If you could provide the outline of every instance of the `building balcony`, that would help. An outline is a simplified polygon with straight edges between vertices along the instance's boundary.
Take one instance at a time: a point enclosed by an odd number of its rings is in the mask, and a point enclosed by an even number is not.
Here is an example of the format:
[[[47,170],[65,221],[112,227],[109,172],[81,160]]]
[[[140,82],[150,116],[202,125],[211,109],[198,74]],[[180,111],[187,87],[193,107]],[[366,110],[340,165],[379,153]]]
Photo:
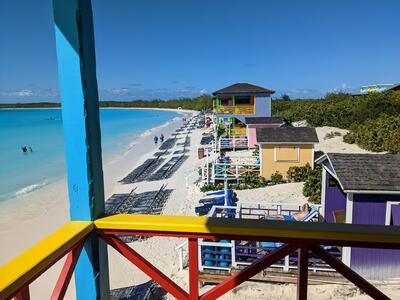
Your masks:
[[[223,114],[242,115],[250,115],[255,114],[255,109],[254,105],[237,105],[235,106],[218,106],[215,108],[215,112],[219,114]]]
[[[246,127],[235,127],[237,128],[232,128],[230,133],[232,134],[230,135],[241,136],[247,136],[247,132]]]

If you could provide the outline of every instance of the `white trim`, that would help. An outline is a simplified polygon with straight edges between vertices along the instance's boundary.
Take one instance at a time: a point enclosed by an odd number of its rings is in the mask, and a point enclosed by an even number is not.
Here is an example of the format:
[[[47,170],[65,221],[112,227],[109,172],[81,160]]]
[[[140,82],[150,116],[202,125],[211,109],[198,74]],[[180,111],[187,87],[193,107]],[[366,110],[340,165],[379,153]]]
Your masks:
[[[400,201],[387,201],[386,204],[386,208],[385,221],[385,225],[390,225],[391,215],[391,206],[394,205],[400,205]]]
[[[323,168],[322,173],[322,178],[321,195],[321,209],[320,213],[325,219],[325,212],[326,198],[325,200],[326,194],[326,185],[327,173],[325,169],[326,168]]]
[[[342,190],[346,193],[359,194],[383,194],[396,195],[400,195],[400,191],[385,191],[367,190]]]
[[[263,161],[262,158],[263,154],[262,156],[262,149],[261,145],[257,146],[259,147],[259,152],[260,168],[260,174],[258,175],[262,176]]]
[[[300,146],[274,146],[274,162],[300,162]],[[290,149],[294,148],[296,149],[297,147],[297,159],[295,160],[277,160],[276,152],[277,148],[288,148]]]
[[[350,224],[352,224],[353,218],[353,194],[351,193],[347,193],[346,198],[346,206],[345,219],[345,223]],[[349,268],[351,265],[351,247],[343,247],[342,252],[342,262],[348,266]]]
[[[312,153],[311,166],[313,170],[314,168],[314,144],[312,144]]]
[[[316,159],[315,162],[316,163],[320,163],[324,161],[326,158],[327,160],[327,154],[323,154],[323,155]]]

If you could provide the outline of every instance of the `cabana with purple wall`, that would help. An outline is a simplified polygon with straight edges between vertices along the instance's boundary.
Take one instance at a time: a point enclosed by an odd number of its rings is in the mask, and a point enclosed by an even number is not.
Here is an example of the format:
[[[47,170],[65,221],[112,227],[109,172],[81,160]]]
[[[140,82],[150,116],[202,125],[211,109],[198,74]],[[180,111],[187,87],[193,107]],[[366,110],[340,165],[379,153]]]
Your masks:
[[[256,137],[256,128],[276,127],[280,127],[281,126],[285,123],[282,118],[278,117],[247,117],[245,118],[246,130],[247,128],[248,146],[250,148],[255,148],[256,142],[257,142]]]
[[[370,224],[377,225],[400,226],[400,156],[389,154],[349,154],[329,153],[318,158],[315,162],[321,164],[323,168],[322,177],[322,188],[321,199],[322,209],[321,214],[328,223]],[[344,247],[342,255],[344,263],[367,278],[374,279],[386,279],[400,277],[400,250],[365,249],[367,248]]]

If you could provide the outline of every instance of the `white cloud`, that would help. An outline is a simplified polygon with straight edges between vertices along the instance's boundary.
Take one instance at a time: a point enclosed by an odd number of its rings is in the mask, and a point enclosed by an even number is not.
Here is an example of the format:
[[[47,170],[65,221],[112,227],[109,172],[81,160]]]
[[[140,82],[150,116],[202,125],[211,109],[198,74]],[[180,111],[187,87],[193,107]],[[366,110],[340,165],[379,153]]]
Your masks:
[[[198,92],[203,95],[203,94],[207,94],[207,90],[206,89],[202,89]]]
[[[111,94],[120,95],[125,95],[129,93],[129,89],[127,88],[113,88],[115,89],[111,89],[110,92]]]
[[[35,96],[36,94],[34,91],[26,89],[21,89],[23,90],[12,91],[2,92],[1,94],[2,96],[17,97],[28,97]]]

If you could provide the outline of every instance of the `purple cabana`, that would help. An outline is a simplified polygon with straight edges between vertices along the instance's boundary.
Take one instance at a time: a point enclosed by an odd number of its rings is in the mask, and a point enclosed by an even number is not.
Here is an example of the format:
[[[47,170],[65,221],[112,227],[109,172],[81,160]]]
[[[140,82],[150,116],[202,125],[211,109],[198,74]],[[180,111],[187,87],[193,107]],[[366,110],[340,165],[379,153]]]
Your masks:
[[[328,223],[366,224],[396,226],[400,226],[400,156],[389,154],[349,154],[329,153],[319,158],[315,162],[323,166],[321,199],[322,209],[321,214]],[[392,250],[372,249],[349,247],[343,247],[342,259],[344,263],[367,278],[374,279],[386,279],[400,277],[400,250]]]

